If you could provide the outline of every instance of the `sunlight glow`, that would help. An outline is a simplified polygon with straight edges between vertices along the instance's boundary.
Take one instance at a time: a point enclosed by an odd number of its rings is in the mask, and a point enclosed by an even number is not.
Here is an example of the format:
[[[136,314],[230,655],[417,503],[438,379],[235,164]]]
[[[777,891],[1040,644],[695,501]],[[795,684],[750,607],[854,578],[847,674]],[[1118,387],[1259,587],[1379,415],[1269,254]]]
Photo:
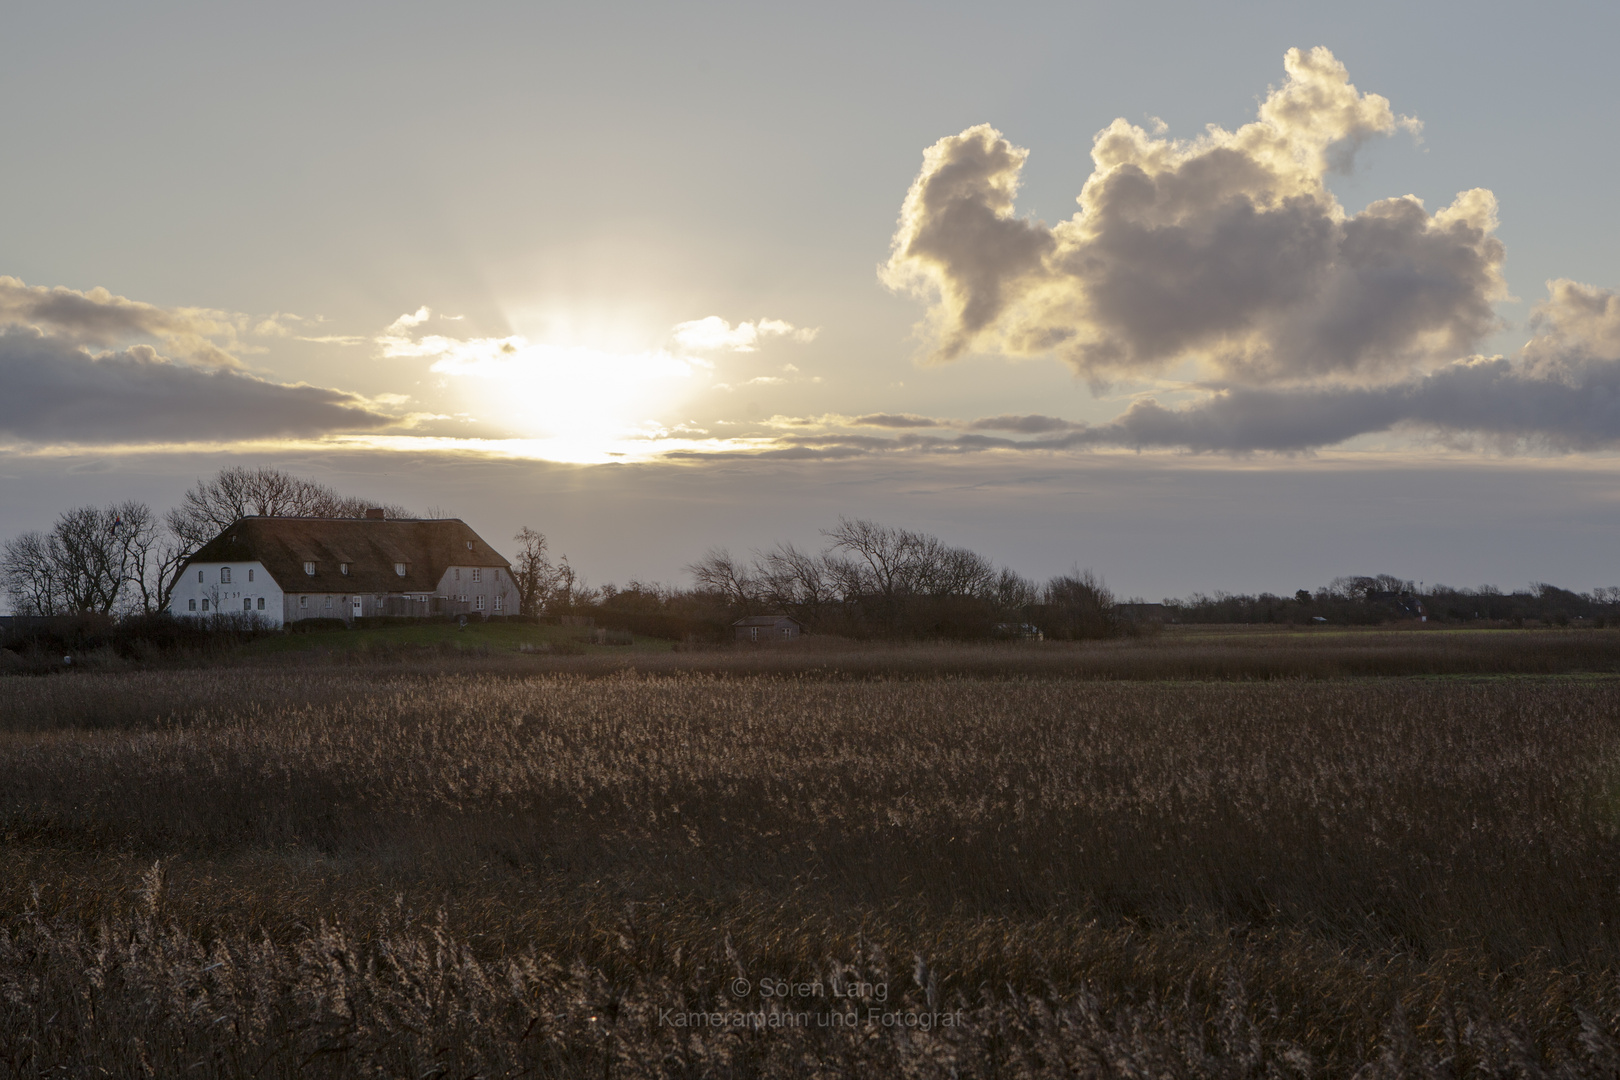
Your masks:
[[[415,339],[396,337],[385,341],[385,356],[434,356],[430,371],[450,378],[449,384],[478,418],[512,429],[527,445],[544,444],[551,460],[579,462],[606,460],[623,453],[611,447],[646,435],[648,423],[679,408],[693,393],[707,385],[709,362],[658,349],[632,353],[530,342],[524,337],[457,339],[431,335]]]
[[[561,462],[591,462],[647,458],[654,442],[665,449],[702,432],[674,423],[678,410],[705,389],[730,389],[729,384],[715,382],[715,361],[696,353],[752,353],[764,338],[776,337],[803,343],[814,339],[818,331],[770,318],[733,325],[716,315],[675,325],[659,348],[610,347],[553,337],[554,326],[540,342],[523,335],[461,338],[423,332],[436,316],[425,306],[397,318],[375,341],[386,359],[430,359],[429,371],[441,377],[440,385],[463,409],[455,415],[490,427],[497,440],[508,435],[531,453]],[[770,376],[749,380],[742,385],[783,383],[782,377]],[[603,340],[625,338],[624,328]],[[448,419],[441,413],[423,419]]]

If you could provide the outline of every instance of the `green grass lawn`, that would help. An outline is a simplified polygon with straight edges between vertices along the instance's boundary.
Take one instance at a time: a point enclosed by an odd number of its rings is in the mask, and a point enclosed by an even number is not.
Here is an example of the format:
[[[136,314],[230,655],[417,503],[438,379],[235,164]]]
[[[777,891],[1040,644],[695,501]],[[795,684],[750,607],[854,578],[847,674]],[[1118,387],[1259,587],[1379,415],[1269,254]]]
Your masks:
[[[453,624],[403,621],[395,626],[274,634],[248,643],[243,649],[248,655],[316,651],[350,651],[403,646],[441,646],[518,652],[523,645],[565,645],[583,648],[588,653],[668,652],[674,647],[672,641],[636,635],[632,645],[597,645],[590,642],[590,629],[521,623],[470,622],[464,627]]]

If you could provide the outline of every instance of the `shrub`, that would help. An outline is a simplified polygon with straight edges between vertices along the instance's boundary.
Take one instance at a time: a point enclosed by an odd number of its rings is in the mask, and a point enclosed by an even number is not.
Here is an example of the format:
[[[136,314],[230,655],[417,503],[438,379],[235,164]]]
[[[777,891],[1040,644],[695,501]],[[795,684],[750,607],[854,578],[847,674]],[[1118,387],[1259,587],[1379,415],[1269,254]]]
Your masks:
[[[348,629],[348,624],[341,618],[311,617],[297,620],[287,624],[286,629],[293,633],[305,633]],[[390,624],[391,620],[379,619],[373,621],[385,625]],[[366,620],[356,620],[357,624]]]

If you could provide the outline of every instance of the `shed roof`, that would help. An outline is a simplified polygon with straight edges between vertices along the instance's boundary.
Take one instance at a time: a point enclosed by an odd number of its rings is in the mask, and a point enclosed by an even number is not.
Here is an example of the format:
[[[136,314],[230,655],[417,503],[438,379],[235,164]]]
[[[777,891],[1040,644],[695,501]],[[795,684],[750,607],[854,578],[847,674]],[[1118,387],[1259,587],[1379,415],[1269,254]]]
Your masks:
[[[784,622],[790,622],[802,626],[797,619],[784,615],[763,615],[759,616],[749,616],[736,620],[732,625],[741,627],[760,626],[777,626]]]
[[[245,517],[238,520],[191,556],[187,564],[259,561],[284,592],[432,593],[446,570],[452,566],[509,568],[509,563],[460,519],[343,519],[286,517]],[[315,575],[305,574],[305,562],[314,563]],[[395,564],[404,564],[405,575],[398,575]],[[349,565],[349,574],[341,574],[341,564]]]

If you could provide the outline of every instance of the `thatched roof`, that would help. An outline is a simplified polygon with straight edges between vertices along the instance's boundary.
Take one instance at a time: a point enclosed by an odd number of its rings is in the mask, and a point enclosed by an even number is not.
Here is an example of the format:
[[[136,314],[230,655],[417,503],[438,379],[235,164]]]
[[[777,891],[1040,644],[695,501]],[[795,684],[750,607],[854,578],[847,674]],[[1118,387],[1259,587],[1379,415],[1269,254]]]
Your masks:
[[[509,563],[460,519],[340,519],[285,517],[242,517],[190,557],[187,563],[261,562],[284,593],[434,593],[446,569],[453,566],[509,568]],[[305,562],[314,563],[314,576],[305,573]],[[396,564],[404,563],[405,575],[396,574]],[[348,564],[348,575],[341,573],[342,564]]]

